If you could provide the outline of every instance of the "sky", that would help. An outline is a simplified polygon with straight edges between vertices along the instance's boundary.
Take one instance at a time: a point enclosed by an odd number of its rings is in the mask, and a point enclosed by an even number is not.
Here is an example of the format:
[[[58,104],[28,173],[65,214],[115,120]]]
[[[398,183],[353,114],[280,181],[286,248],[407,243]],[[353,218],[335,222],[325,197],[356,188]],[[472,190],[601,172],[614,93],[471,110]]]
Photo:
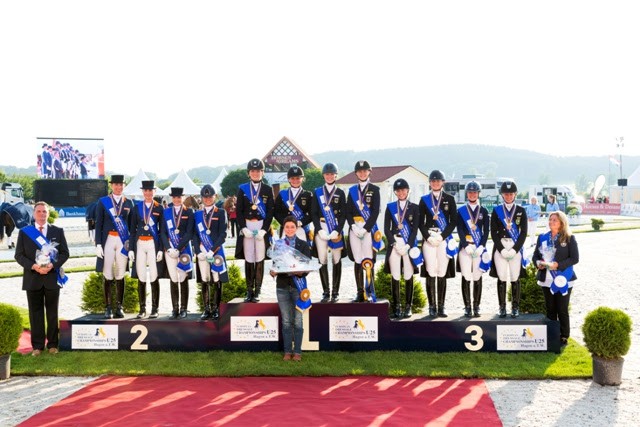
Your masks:
[[[41,145],[36,137],[104,138],[106,170],[133,175],[141,168],[164,177],[183,168],[237,164],[262,156],[285,135],[311,155],[334,150],[362,150],[452,144],[487,144],[532,150],[555,155],[640,155],[640,79],[638,5],[635,1],[598,2],[588,1],[265,1],[115,1],[104,2],[70,1],[59,2],[41,1],[1,2],[0,11],[0,143],[3,148],[0,165],[33,166]],[[622,136],[624,147],[616,147]]]

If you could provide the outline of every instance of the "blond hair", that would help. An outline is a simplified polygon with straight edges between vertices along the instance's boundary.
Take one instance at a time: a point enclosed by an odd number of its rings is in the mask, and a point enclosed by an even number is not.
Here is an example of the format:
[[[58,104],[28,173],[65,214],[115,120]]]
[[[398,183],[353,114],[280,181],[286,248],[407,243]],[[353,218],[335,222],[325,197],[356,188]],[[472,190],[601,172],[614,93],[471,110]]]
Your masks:
[[[572,233],[569,227],[568,218],[564,212],[560,211],[554,211],[549,214],[549,218],[556,216],[560,223],[560,228],[558,232],[558,240],[562,243],[567,243],[571,240]]]

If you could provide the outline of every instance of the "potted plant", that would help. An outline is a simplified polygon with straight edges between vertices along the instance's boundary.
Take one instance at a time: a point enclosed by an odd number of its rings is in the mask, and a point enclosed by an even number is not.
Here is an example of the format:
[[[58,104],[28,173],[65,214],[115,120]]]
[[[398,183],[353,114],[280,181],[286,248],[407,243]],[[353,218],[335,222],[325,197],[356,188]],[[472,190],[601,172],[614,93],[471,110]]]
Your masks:
[[[17,309],[11,305],[0,303],[0,328],[0,380],[4,380],[10,378],[10,369],[11,353],[17,349],[22,331],[21,315]]]
[[[593,381],[601,385],[621,385],[622,369],[624,360],[622,356],[626,354],[630,347],[630,336],[632,325],[630,316],[618,309],[613,309],[606,307],[600,307],[587,314],[582,329],[586,347],[591,352],[593,360]]]

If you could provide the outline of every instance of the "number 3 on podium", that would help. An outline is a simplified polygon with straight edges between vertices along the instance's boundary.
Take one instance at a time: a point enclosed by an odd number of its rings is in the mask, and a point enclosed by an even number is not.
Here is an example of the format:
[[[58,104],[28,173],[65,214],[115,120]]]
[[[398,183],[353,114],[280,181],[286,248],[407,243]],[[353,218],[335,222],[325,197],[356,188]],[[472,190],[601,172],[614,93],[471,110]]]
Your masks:
[[[470,341],[464,343],[466,348],[471,351],[478,351],[482,349],[484,342],[482,338],[483,334],[482,328],[477,325],[470,325],[465,329],[465,333],[472,335]]]

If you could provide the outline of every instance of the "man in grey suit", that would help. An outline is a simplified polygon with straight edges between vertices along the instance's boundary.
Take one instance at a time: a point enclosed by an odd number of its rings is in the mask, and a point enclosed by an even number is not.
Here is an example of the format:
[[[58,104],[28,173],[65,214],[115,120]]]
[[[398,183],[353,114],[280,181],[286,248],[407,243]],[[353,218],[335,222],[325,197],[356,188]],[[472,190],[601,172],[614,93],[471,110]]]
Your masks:
[[[32,356],[39,356],[45,350],[45,336],[47,341],[46,345],[50,354],[58,353],[59,332],[58,317],[58,307],[60,288],[67,281],[61,268],[69,257],[69,251],[63,229],[47,223],[48,213],[48,208],[45,202],[37,202],[34,209],[34,216],[35,224],[27,226],[21,229],[18,236],[15,257],[16,261],[23,267],[23,288],[27,293],[31,331]],[[46,314],[47,326],[45,335],[45,310]]]

